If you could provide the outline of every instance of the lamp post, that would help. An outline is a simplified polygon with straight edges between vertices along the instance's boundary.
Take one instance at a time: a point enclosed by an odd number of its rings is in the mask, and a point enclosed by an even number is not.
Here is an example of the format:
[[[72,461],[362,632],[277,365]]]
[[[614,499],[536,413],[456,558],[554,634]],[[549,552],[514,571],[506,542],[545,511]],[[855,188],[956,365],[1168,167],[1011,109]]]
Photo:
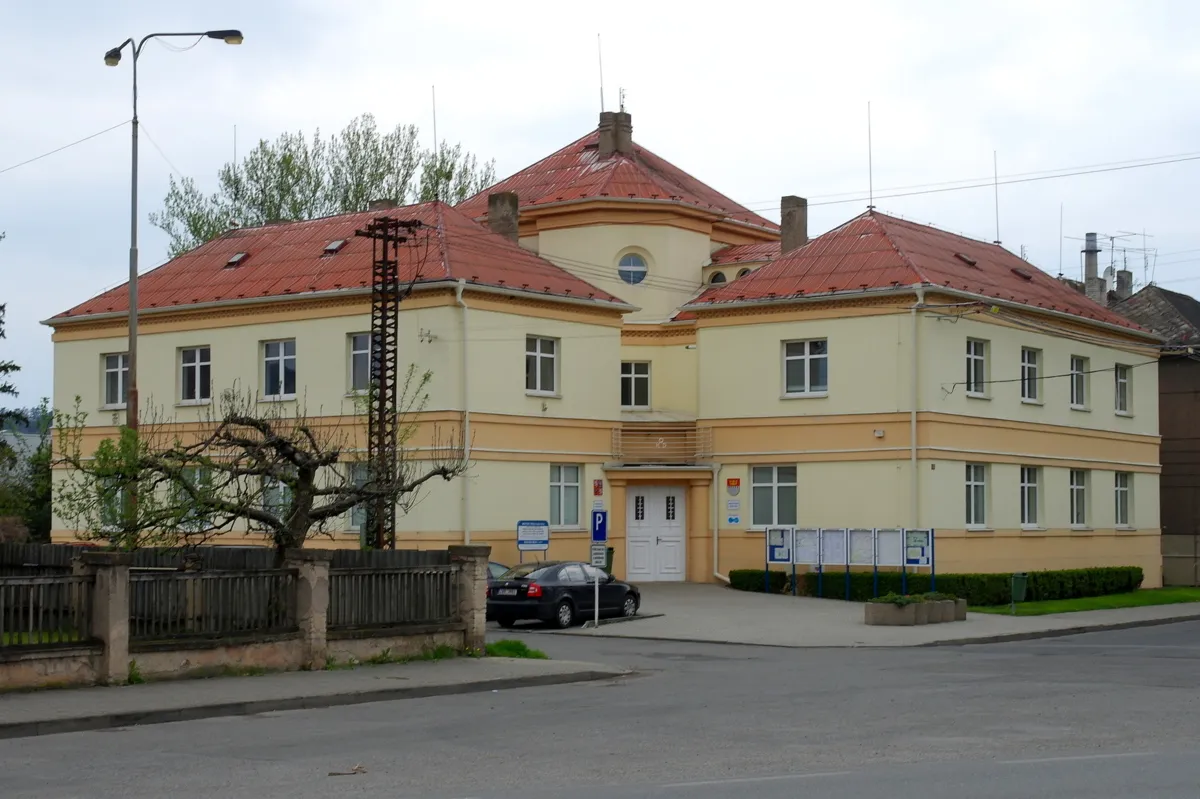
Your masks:
[[[136,431],[138,426],[137,357],[138,307],[138,156],[137,63],[144,46],[149,40],[156,38],[200,38],[204,37],[220,40],[232,45],[242,44],[243,38],[241,31],[231,29],[189,33],[153,33],[144,37],[137,43],[131,38],[105,53],[104,60],[107,66],[117,66],[120,62],[123,50],[128,46],[132,51],[133,90],[131,193],[130,221],[128,343],[128,380],[126,406],[126,426]]]

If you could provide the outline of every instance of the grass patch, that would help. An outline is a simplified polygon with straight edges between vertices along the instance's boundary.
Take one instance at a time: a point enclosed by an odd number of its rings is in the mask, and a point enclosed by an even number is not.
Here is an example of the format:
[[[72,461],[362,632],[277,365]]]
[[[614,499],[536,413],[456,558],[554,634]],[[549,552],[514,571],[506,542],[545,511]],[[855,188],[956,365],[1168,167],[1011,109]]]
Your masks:
[[[1097,597],[1018,603],[1016,607],[1016,616],[1035,616],[1062,613],[1200,602],[1200,587],[1173,587],[1171,588],[1149,589]],[[1010,605],[970,607],[973,612],[997,614],[1010,614]]]
[[[328,671],[334,670],[353,669],[363,665],[378,665],[399,664],[424,661],[438,661],[458,657],[461,653],[453,647],[446,645],[442,645],[414,655],[394,655],[390,649],[385,649],[370,657],[361,661],[353,657],[345,661],[339,661],[332,657],[327,658],[324,669]]]
[[[506,639],[486,644],[486,656],[533,659],[548,659],[547,655],[542,651],[530,648],[525,642],[518,640]]]
[[[68,629],[61,630],[43,631],[33,635],[28,632],[7,632],[0,635],[0,646],[46,645],[51,644],[79,642],[83,639],[77,631]]]

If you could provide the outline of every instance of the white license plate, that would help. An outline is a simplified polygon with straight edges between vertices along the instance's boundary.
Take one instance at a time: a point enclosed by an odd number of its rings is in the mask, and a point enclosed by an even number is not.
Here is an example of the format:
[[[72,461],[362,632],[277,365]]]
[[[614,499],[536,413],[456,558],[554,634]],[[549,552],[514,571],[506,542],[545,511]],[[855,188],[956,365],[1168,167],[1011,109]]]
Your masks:
[[[513,588],[501,588],[496,591],[498,596],[515,596],[517,593],[517,589]]]

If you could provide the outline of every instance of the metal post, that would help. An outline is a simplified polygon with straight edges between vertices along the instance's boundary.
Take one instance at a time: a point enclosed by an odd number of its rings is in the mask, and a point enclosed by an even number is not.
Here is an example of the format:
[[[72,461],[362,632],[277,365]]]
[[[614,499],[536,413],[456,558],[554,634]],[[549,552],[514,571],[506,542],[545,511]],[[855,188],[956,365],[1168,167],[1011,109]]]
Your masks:
[[[796,565],[794,559],[795,554],[793,551],[791,581],[792,585],[792,594],[794,597],[797,596],[797,584]]]
[[[849,557],[847,557],[847,563],[845,567],[845,600],[850,602],[851,594],[851,575],[850,570]]]
[[[823,593],[823,564],[819,561],[817,566],[818,582],[818,598],[824,598]]]
[[[902,589],[901,593],[906,595],[908,591],[907,586],[906,558],[904,558],[901,565],[902,571],[902,582],[901,587]]]
[[[597,572],[594,582],[594,628],[598,628],[599,624],[600,589],[599,570]]]
[[[132,119],[131,156],[130,246],[129,250],[128,327],[128,385],[126,403],[126,426],[135,432],[139,425],[137,369],[138,303],[138,174],[138,137],[139,125],[138,110],[137,65],[141,47],[133,47],[132,68],[133,78],[132,95],[133,115]]]
[[[770,583],[769,572],[770,574],[770,536],[769,531],[764,531],[764,593],[769,595],[770,591],[769,587]]]
[[[936,565],[935,538],[935,533],[932,527],[929,531],[931,579],[930,588],[931,592],[936,591]]]

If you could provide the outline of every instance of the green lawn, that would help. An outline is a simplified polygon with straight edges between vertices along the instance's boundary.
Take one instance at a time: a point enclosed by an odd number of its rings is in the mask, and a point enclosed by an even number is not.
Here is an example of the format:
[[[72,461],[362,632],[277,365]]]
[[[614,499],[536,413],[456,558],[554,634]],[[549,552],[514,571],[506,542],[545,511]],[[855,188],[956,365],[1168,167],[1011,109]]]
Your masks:
[[[1060,613],[1200,602],[1200,588],[1190,587],[1174,587],[1172,588],[1150,589],[1104,596],[1073,599],[1018,603],[1016,607],[1016,616],[1035,616]],[[971,612],[999,614],[1010,614],[1010,605],[970,607]]]

